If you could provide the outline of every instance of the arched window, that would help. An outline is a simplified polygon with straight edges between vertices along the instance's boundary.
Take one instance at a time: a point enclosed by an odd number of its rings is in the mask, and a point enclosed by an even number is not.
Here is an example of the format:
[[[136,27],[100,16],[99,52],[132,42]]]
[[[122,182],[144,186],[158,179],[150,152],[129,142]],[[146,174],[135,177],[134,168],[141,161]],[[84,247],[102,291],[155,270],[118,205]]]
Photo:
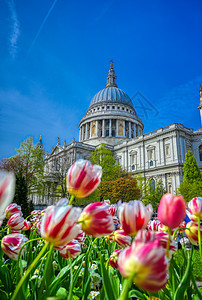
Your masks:
[[[199,148],[199,156],[201,162],[202,160],[202,145],[200,145]]]
[[[154,192],[155,190],[155,180],[152,178],[150,181],[150,188],[151,192]]]

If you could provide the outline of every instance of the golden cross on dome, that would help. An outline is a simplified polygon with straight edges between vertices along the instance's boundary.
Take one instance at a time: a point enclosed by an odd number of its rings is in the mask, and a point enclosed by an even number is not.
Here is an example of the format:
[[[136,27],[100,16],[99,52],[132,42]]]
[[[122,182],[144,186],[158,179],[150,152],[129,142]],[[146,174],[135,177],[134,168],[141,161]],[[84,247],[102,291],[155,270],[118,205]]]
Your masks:
[[[111,64],[111,68],[113,68],[113,60],[112,59],[110,60]]]

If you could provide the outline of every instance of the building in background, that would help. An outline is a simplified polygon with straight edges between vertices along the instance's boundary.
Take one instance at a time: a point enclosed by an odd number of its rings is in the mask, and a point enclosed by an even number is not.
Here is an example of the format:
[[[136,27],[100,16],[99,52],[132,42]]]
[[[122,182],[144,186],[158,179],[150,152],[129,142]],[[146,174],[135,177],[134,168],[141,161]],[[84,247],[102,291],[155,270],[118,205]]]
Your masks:
[[[128,172],[140,173],[147,178],[151,178],[154,185],[157,178],[162,180],[164,185],[168,192],[174,193],[179,186],[183,179],[183,165],[185,158],[185,154],[190,149],[193,153],[202,172],[202,128],[195,131],[178,123],[175,123],[148,133],[143,134],[143,130],[144,126],[142,120],[138,117],[133,104],[129,96],[122,90],[118,88],[116,81],[116,77],[112,62],[108,73],[106,86],[94,96],[86,113],[79,123],[79,142],[73,138],[71,143],[67,145],[65,140],[62,146],[59,137],[57,143],[52,149],[51,153],[47,153],[45,157],[45,174],[48,179],[57,185],[57,175],[65,176],[68,169],[77,159],[88,159],[95,148],[104,143],[113,153],[117,162]],[[50,186],[43,201],[48,204],[52,204],[55,200]],[[200,111],[202,123],[202,89],[200,86],[200,103],[198,107]],[[40,198],[34,198],[34,204],[40,203]]]

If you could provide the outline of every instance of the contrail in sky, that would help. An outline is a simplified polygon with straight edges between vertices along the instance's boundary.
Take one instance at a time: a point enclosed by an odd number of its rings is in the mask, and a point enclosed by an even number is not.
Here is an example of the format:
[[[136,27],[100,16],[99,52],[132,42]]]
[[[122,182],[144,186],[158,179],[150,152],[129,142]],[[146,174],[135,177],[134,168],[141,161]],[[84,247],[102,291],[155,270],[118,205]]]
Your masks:
[[[54,8],[57,1],[58,0],[54,0],[54,1],[51,6],[43,20],[36,35],[33,40],[31,45],[28,51],[27,56],[28,56],[32,49],[43,28],[50,14]]]
[[[13,0],[9,0],[7,3],[11,13],[12,27],[12,32],[10,36],[10,53],[13,59],[15,58],[17,51],[17,44],[18,38],[20,34],[20,28],[18,19],[15,7],[15,4]]]

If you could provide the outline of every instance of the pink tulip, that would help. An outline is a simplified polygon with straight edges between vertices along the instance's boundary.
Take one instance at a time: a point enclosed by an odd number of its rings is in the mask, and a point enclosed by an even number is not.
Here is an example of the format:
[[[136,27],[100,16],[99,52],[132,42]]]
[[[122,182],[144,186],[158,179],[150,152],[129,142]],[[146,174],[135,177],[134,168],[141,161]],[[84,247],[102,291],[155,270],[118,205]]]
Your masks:
[[[121,204],[118,209],[118,215],[121,225],[122,229],[124,230],[127,235],[135,236],[139,230],[144,229],[146,228],[149,221],[152,215],[153,211],[152,207],[149,203],[149,205],[145,207],[141,201],[137,200],[133,201],[129,201],[131,202]]]
[[[17,260],[21,248],[28,240],[29,239],[22,234],[16,233],[13,234],[11,234],[4,236],[1,243],[1,247],[5,254],[10,258],[14,260]],[[20,254],[23,255],[25,248],[25,246]]]
[[[114,250],[112,254],[111,254],[109,259],[109,263],[113,268],[118,269],[118,257],[122,250],[123,249],[117,249],[115,250]]]
[[[25,220],[20,214],[16,213],[17,214],[12,215],[8,221],[7,226],[8,224],[8,226],[11,230],[12,233],[16,232],[20,232],[25,226]]]
[[[131,245],[131,237],[127,235],[126,234],[123,229],[119,229],[115,231],[114,231],[112,235],[109,236],[109,240],[113,240],[114,241],[120,246],[124,248]]]
[[[89,161],[85,160],[78,160],[72,165],[68,171],[67,176],[67,189],[70,194],[75,196],[79,198],[83,198],[86,197],[92,193],[99,186],[101,179],[102,174],[102,170],[101,166],[96,165],[92,165]]]
[[[162,196],[158,209],[158,217],[159,221],[170,228],[176,228],[184,219],[186,212],[186,207],[185,202],[182,196],[176,196],[168,193]]]
[[[196,197],[192,199],[188,204],[188,206],[190,213],[196,217],[197,217],[201,218],[199,219],[202,220],[202,197]]]
[[[87,235],[91,235],[94,237],[100,237],[105,236],[113,232],[114,230],[114,225],[112,216],[109,212],[108,210],[108,206],[100,202],[94,202],[96,203],[92,203],[85,207],[79,219],[79,223],[80,221],[82,225],[82,229]]]
[[[187,223],[187,230],[186,228],[185,233],[190,242],[194,245],[198,245],[199,240],[198,239],[198,223],[193,221],[191,221]],[[200,227],[201,241],[202,239],[202,226],[200,226]]]
[[[81,252],[81,247],[80,243],[76,240],[73,240],[71,241],[62,248],[64,249],[59,250],[60,255],[64,258],[67,259],[70,257],[72,258],[76,258]]]
[[[106,200],[104,200],[104,204],[109,205],[110,205],[110,200],[108,199]]]
[[[4,218],[5,218],[5,210],[8,205],[12,202],[15,192],[15,178],[14,174],[3,170],[0,170],[0,227],[2,223]]]
[[[11,203],[6,209],[5,211],[6,215],[7,220],[8,219],[13,215],[17,213],[21,216],[23,215],[21,209],[21,207],[15,203]]]
[[[119,254],[118,261],[118,267],[120,272],[122,276],[128,278],[134,273],[133,282],[138,286],[143,289],[148,291],[155,292],[161,289],[166,285],[167,281],[168,262],[165,255],[165,252],[162,246],[160,246],[160,242],[157,240],[145,244],[143,243],[133,243],[130,247],[125,249]]]
[[[23,231],[27,230],[31,228],[31,223],[25,219],[24,221],[24,225],[22,229]]]
[[[45,213],[42,218],[41,226],[40,231],[41,229],[41,236],[46,240],[51,243],[55,246],[62,246],[66,244],[70,241],[77,236],[81,228],[80,224],[76,224],[80,215],[81,209],[70,206],[72,205],[68,205],[68,199],[62,199],[54,206],[50,206],[46,209]]]

